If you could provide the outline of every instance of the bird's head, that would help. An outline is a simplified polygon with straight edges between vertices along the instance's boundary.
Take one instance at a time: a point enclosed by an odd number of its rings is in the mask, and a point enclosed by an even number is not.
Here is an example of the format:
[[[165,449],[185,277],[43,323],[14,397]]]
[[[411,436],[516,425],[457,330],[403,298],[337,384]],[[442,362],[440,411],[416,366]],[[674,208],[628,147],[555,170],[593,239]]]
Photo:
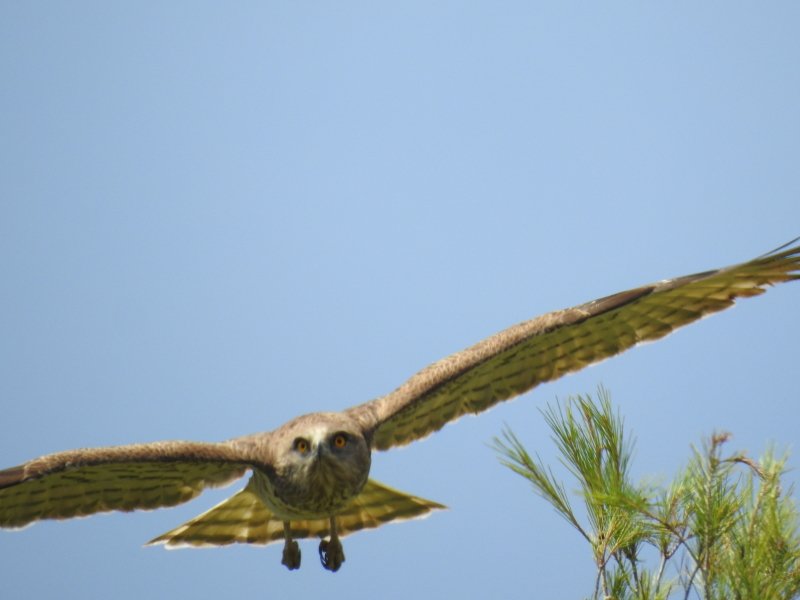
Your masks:
[[[299,417],[282,427],[276,443],[281,446],[276,463],[276,474],[282,481],[280,485],[287,495],[296,493],[304,497],[321,495],[348,498],[356,495],[367,481],[371,462],[370,450],[367,441],[357,424],[344,415],[337,413],[314,413]]]

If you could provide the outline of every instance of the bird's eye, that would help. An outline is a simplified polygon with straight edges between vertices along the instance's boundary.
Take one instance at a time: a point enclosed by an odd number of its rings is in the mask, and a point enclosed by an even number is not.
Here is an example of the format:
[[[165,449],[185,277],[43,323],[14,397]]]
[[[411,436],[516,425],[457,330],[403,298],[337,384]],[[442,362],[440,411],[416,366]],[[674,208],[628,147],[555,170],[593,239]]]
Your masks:
[[[341,433],[334,435],[333,441],[334,447],[339,448],[344,448],[348,442],[348,438],[346,434]]]
[[[310,450],[310,444],[306,439],[302,438],[296,438],[293,444],[294,450],[303,455],[307,454]]]

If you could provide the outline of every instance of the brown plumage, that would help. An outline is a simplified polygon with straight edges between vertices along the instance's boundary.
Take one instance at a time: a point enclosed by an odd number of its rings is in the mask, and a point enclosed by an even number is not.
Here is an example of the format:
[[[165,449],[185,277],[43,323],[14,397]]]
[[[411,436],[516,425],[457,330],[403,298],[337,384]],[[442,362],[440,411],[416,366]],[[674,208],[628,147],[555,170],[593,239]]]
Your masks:
[[[150,542],[168,545],[222,545],[236,542],[264,544],[284,539],[283,563],[292,570],[300,566],[300,552],[295,538],[321,537],[320,556],[324,567],[336,571],[345,559],[339,537],[360,529],[375,527],[387,522],[423,516],[443,505],[399,492],[368,479],[372,450],[384,450],[423,438],[467,413],[478,413],[544,383],[621,352],[641,342],[659,339],[677,328],[732,305],[736,299],[761,294],[770,285],[800,278],[800,246],[796,240],[768,254],[736,266],[658,282],[522,322],[425,368],[388,395],[337,413],[315,413],[299,417],[275,430],[218,443],[168,442],[68,451],[45,456],[0,472],[0,527],[20,527],[40,519],[76,517],[111,510],[149,509],[180,504],[198,495],[206,487],[223,485],[251,471],[252,476],[244,489],[207,512]]]

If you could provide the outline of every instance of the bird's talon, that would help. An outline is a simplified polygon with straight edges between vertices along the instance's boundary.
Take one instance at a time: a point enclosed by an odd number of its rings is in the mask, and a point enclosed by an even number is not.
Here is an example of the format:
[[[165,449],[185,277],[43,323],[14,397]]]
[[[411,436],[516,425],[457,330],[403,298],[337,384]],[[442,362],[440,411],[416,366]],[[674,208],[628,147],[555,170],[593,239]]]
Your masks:
[[[298,542],[294,540],[286,542],[283,551],[282,560],[282,564],[286,566],[289,570],[295,570],[299,568],[301,563],[301,554]]]
[[[340,568],[345,559],[342,545],[338,538],[333,538],[330,540],[321,540],[319,547],[319,553],[322,566],[326,569],[335,572]]]

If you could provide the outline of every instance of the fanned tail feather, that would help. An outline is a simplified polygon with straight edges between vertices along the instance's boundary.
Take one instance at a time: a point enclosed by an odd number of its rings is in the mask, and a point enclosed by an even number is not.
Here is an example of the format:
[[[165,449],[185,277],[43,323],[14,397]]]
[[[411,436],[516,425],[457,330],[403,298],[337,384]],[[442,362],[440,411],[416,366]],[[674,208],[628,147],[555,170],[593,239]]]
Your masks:
[[[168,547],[193,546],[197,547],[226,545],[234,543],[267,544],[284,539],[283,521],[275,517],[259,498],[252,479],[246,487],[230,498],[184,524],[149,541],[147,545],[162,544]],[[338,533],[341,537],[362,529],[373,528],[395,520],[405,520],[427,516],[431,511],[447,507],[435,502],[400,492],[370,479],[360,494],[342,511],[337,514]],[[329,519],[325,518],[290,521],[293,538],[327,537],[330,528]]]

